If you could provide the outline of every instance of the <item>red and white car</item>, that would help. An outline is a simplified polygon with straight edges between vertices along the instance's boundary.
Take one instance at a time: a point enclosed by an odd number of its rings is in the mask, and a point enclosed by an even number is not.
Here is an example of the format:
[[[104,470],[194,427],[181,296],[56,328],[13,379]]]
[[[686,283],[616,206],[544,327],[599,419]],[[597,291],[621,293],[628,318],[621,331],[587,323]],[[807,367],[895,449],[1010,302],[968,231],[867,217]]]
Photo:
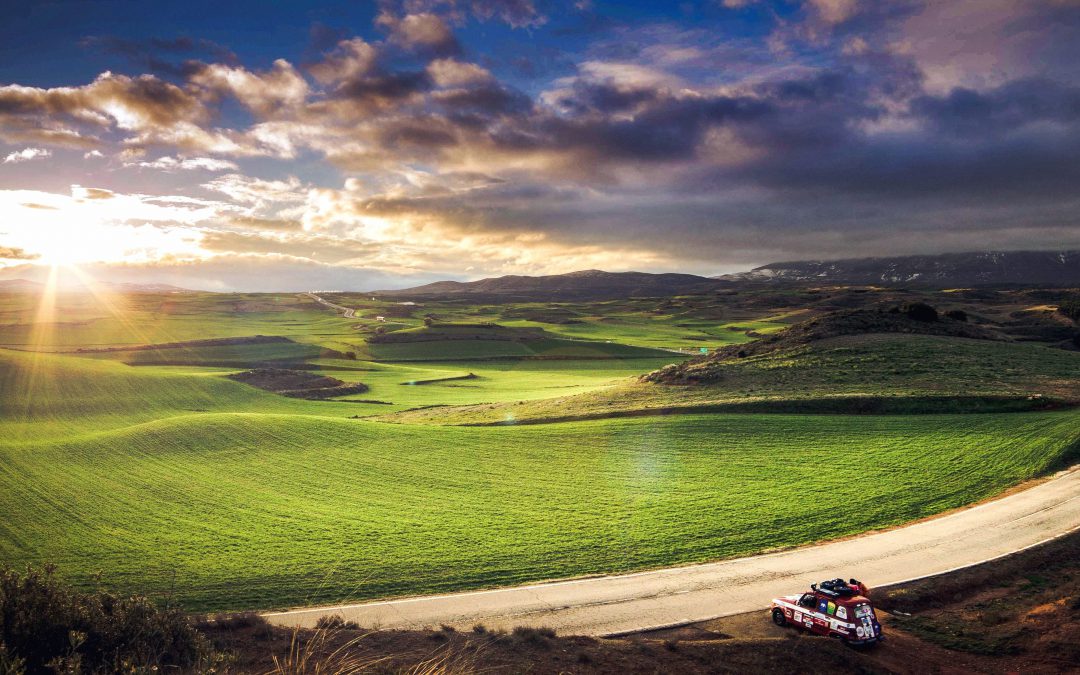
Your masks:
[[[810,592],[781,597],[773,600],[770,610],[774,623],[780,626],[794,625],[820,635],[842,639],[848,644],[870,646],[884,639],[873,605],[866,595],[866,587],[852,578],[850,583],[838,579],[811,585]]]

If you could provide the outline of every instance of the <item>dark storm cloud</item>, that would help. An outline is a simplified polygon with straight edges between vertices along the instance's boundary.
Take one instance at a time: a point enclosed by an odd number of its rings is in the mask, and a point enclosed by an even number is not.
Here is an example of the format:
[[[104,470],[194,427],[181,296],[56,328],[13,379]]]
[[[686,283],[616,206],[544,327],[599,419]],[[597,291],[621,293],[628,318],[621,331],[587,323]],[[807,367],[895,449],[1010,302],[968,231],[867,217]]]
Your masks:
[[[185,77],[198,68],[198,59],[205,59],[230,64],[237,63],[237,57],[231,50],[210,40],[182,36],[174,38],[150,38],[142,40],[134,40],[112,36],[90,36],[83,39],[80,44],[85,48],[97,50],[102,53],[121,57],[138,66],[157,74]],[[174,59],[184,57],[178,62]]]
[[[890,133],[865,133],[857,124],[880,122],[886,111],[868,102],[874,98],[858,82],[836,72],[806,83],[787,83],[771,88],[776,113],[747,131],[747,137],[770,151],[759,160],[723,173],[726,178],[786,190],[811,189],[820,194],[875,193],[883,199],[907,200],[913,197],[952,194],[959,200],[975,197],[995,200],[1001,197],[1033,199],[1067,195],[1080,175],[1077,151],[1080,145],[1080,89],[1042,80],[1019,80],[982,93],[959,88],[941,96],[923,94],[911,99],[910,109],[898,121],[915,127]]]
[[[1018,131],[1028,126],[1046,122],[1069,126],[1080,125],[1080,87],[1037,78],[1025,78],[1010,82],[991,90],[981,92],[966,88],[957,88],[943,96],[920,96],[912,102],[912,113],[932,124],[942,132],[970,138],[984,138]]]
[[[430,89],[432,85],[430,78],[425,71],[414,71],[370,75],[346,81],[340,84],[335,92],[338,97],[362,101],[373,100],[388,102],[407,98],[413,95]]]
[[[702,134],[712,126],[742,123],[766,116],[772,108],[768,103],[753,98],[733,97],[696,98],[666,98],[649,105],[630,119],[604,114],[597,117],[586,115],[570,118],[548,115],[525,119],[515,128],[496,131],[492,136],[495,145],[502,150],[545,151],[581,154],[602,162],[636,161],[641,162],[666,161],[689,161],[694,158],[700,145]],[[618,111],[616,106],[605,113]]]
[[[576,53],[558,41],[533,43],[521,30],[521,48],[480,55],[466,27],[477,19],[502,22],[550,39],[545,8],[526,1],[409,0],[380,4],[375,37],[352,37],[321,29],[312,35],[322,55],[300,70],[282,58],[262,72],[224,61],[191,66],[175,81],[148,75],[133,78],[109,73],[82,87],[0,87],[0,135],[7,139],[50,133],[69,143],[118,141],[124,149],[156,144],[205,150],[200,156],[275,155],[304,172],[311,157],[325,159],[344,175],[312,174],[275,182],[289,209],[252,208],[250,216],[221,222],[242,231],[206,235],[206,250],[351,261],[402,245],[418,261],[464,233],[490,245],[488,261],[504,260],[540,241],[554,252],[589,246],[645,250],[667,261],[765,262],[777,258],[969,248],[1027,246],[1032,242],[1080,246],[1076,185],[1080,183],[1080,77],[1062,66],[1080,43],[1080,19],[1071,4],[1049,0],[890,0],[880,3],[808,0],[787,14],[740,9],[774,23],[750,37],[668,22],[611,27]],[[154,51],[169,63],[206,45],[153,41],[107,47],[130,58]],[[534,69],[527,81],[511,76],[516,58]],[[230,100],[251,114],[241,123],[228,114]],[[577,22],[551,16],[557,30]]]
[[[433,102],[452,114],[473,113],[487,117],[526,112],[532,105],[531,99],[523,93],[497,83],[491,82],[462,88],[440,91],[433,94]]]

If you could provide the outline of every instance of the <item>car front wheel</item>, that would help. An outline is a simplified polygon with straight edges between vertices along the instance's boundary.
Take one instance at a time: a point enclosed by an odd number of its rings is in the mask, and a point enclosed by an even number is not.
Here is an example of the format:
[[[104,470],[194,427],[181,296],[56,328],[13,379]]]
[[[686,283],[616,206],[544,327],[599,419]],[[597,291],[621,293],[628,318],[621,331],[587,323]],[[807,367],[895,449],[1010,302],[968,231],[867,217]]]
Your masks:
[[[786,618],[782,610],[778,608],[775,608],[772,613],[772,618],[774,623],[778,626],[785,626],[787,622]]]

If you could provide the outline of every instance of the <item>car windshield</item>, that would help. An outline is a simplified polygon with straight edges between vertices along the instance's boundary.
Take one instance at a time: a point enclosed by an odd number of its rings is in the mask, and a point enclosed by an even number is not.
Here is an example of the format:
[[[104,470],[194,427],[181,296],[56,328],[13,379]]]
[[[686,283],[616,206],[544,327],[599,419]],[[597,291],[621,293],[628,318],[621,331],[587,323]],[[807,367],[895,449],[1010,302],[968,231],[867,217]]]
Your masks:
[[[871,605],[867,604],[862,604],[855,607],[855,616],[859,618],[871,616],[873,615],[873,610]]]

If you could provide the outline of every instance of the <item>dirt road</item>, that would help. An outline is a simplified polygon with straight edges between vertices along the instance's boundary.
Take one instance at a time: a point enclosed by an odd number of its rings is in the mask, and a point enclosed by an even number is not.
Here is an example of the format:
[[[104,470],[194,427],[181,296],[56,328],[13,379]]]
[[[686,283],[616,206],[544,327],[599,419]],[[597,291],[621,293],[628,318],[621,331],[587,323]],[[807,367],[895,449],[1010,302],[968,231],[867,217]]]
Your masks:
[[[355,318],[355,309],[345,307],[337,304],[332,303],[313,293],[307,293],[305,294],[320,304],[332,309],[343,312],[343,318]]]
[[[411,628],[444,624],[466,629],[479,622],[491,628],[510,628],[521,625],[554,627],[562,634],[608,635],[700,621],[764,608],[772,597],[798,591],[823,578],[856,576],[874,587],[945,572],[1018,551],[1080,528],[1080,466],[1030,488],[972,508],[900,528],[830,543],[742,559],[632,574],[592,578],[476,592],[331,607],[321,607],[266,614],[267,620],[280,625],[313,626],[319,617],[336,614],[370,628]]]

